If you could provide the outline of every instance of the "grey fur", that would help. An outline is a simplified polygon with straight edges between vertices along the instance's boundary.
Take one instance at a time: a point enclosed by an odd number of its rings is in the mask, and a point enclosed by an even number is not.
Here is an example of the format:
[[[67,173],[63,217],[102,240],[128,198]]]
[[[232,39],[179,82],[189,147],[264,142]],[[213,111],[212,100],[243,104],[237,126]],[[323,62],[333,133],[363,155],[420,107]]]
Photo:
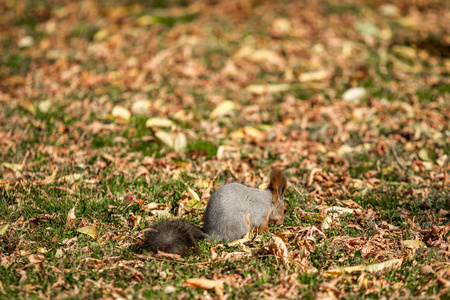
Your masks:
[[[279,214],[274,214],[275,210],[279,209],[283,206],[282,211],[284,211],[284,203],[281,198],[277,205],[273,206],[273,193],[269,190],[260,190],[236,183],[230,183],[218,189],[212,196],[208,203],[204,216],[204,232],[208,234],[212,240],[216,240],[230,242],[241,238],[249,231],[254,228],[258,228],[264,225],[265,219],[268,213],[270,213],[269,219],[272,220],[272,215],[275,215],[273,221],[279,221]],[[246,220],[250,220],[250,227],[247,223]]]

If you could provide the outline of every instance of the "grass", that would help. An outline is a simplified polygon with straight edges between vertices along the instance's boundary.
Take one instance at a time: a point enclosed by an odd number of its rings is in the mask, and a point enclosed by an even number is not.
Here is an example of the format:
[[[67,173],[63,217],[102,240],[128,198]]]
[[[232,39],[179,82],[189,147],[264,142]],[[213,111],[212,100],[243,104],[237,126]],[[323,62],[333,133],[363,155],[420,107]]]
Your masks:
[[[398,18],[384,17],[370,2],[359,5],[333,1],[305,4],[300,1],[255,1],[238,7],[218,1],[200,6],[178,1],[102,1],[76,12],[83,4],[55,6],[47,1],[7,1],[1,25],[7,29],[0,42],[0,299],[111,298],[136,298],[159,299],[216,297],[215,291],[187,288],[183,279],[200,277],[225,281],[224,292],[228,299],[292,298],[311,299],[326,295],[349,299],[409,298],[424,297],[448,299],[448,289],[434,274],[422,272],[423,265],[438,271],[448,267],[448,215],[450,196],[445,182],[450,146],[448,139],[449,93],[443,28],[432,22],[434,10],[441,8],[424,5],[410,16],[406,3]],[[238,181],[256,187],[264,181],[271,166],[283,167],[290,182],[285,196],[287,214],[283,227],[274,227],[241,247],[200,241],[200,254],[179,259],[138,252],[136,245],[144,229],[165,218],[183,218],[202,227],[203,205],[186,210],[189,186],[201,197],[211,178],[215,178],[214,190],[230,181]],[[401,267],[374,272],[355,272],[333,278],[324,272],[333,268],[372,264],[407,256]],[[151,109],[124,122],[109,115],[116,104],[131,109],[137,99],[151,100]],[[186,150],[177,153],[156,138],[157,130],[187,135]],[[246,92],[247,85],[289,83],[292,88],[281,93],[257,95]],[[148,117],[171,118],[181,109],[188,115],[170,128],[146,128]],[[287,233],[286,244],[290,257],[285,261],[270,252],[272,234]],[[245,47],[277,52],[276,65],[268,59],[235,56],[237,51]],[[323,227],[324,210],[332,206],[355,208],[354,213],[338,215],[329,228]],[[297,81],[300,73],[328,69],[331,76],[311,84]],[[231,138],[229,134],[249,125],[260,131],[263,139]],[[233,101],[237,107],[226,116],[210,119],[211,112],[225,99]],[[358,102],[344,101],[340,96],[351,87],[364,87],[368,94]],[[420,240],[427,245],[413,250],[401,243],[405,240]],[[21,48],[17,45],[23,36],[33,36],[33,46]],[[99,233],[95,238],[76,230],[93,225]],[[143,15],[154,16],[153,24],[140,26],[136,20]],[[420,23],[422,17],[430,22],[419,31],[405,20]],[[69,80],[61,79],[75,65],[80,71]],[[42,112],[38,104],[51,99],[50,109]],[[52,49],[40,49],[41,41],[50,40]],[[107,28],[105,38],[96,41],[95,34]],[[385,154],[378,150],[381,140],[387,144]],[[295,78],[285,79],[285,70],[291,69]],[[61,58],[49,57],[49,50],[61,53]],[[217,156],[220,145],[225,148],[223,158]],[[342,41],[350,42],[346,47],[350,54],[344,54]],[[48,33],[53,21],[59,30]],[[171,51],[169,56],[158,56],[167,49]],[[370,115],[357,118],[355,112]]]

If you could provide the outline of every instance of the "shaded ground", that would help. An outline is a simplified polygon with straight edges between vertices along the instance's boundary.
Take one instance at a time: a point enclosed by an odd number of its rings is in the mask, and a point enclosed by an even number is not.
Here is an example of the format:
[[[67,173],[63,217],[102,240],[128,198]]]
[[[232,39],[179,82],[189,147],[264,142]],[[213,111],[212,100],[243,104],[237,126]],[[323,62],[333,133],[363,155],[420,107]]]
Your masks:
[[[448,1],[324,1],[129,1],[7,1],[0,2],[0,298],[135,298],[214,297],[222,291],[194,290],[183,284],[183,279],[201,277],[224,281],[223,293],[231,299],[271,297],[278,298],[435,298],[448,299],[450,284],[449,166],[450,144],[450,13]],[[271,165],[284,169],[290,182],[286,196],[290,208],[283,228],[270,229],[280,240],[267,234],[241,246],[201,244],[202,254],[186,259],[133,253],[131,246],[139,240],[140,232],[161,217],[183,217],[200,226],[204,206],[211,192],[227,182],[236,181],[255,187],[267,181]]]

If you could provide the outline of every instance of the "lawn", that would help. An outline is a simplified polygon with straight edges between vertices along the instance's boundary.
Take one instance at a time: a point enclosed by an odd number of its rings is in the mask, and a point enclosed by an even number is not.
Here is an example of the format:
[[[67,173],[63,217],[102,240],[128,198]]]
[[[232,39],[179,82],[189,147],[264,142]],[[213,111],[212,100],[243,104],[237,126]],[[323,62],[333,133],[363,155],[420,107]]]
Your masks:
[[[6,0],[0,6],[0,299],[251,299],[274,298],[305,299],[450,299],[450,5],[448,1],[336,1],[230,0],[226,1],[160,0],[68,1]],[[207,202],[213,192],[226,183],[239,182],[258,189],[268,182],[271,167],[282,169],[289,181],[285,197],[288,212],[283,226],[271,226],[269,232],[255,233],[245,243],[215,243],[199,241],[200,252],[187,257],[139,251],[144,230],[162,219],[185,219],[200,227]]]

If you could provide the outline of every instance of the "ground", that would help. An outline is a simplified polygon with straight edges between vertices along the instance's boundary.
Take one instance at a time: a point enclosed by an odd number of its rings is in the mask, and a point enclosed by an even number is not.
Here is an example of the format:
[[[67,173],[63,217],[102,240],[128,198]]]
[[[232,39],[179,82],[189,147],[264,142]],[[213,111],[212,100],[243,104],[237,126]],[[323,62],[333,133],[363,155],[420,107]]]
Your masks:
[[[397,1],[265,1],[259,0],[197,1],[183,0],[161,1],[67,1],[1,0],[0,4],[0,298],[30,299],[243,298],[341,299],[384,298],[449,299],[450,287],[450,167],[450,9],[448,1],[401,0]],[[203,210],[212,192],[227,182],[239,182],[261,189],[268,180],[271,167],[283,169],[289,181],[285,198],[289,210],[283,226],[275,227],[243,244],[217,244],[201,241],[199,253],[185,258],[142,252],[136,249],[145,228],[164,218],[183,218],[201,227]]]

